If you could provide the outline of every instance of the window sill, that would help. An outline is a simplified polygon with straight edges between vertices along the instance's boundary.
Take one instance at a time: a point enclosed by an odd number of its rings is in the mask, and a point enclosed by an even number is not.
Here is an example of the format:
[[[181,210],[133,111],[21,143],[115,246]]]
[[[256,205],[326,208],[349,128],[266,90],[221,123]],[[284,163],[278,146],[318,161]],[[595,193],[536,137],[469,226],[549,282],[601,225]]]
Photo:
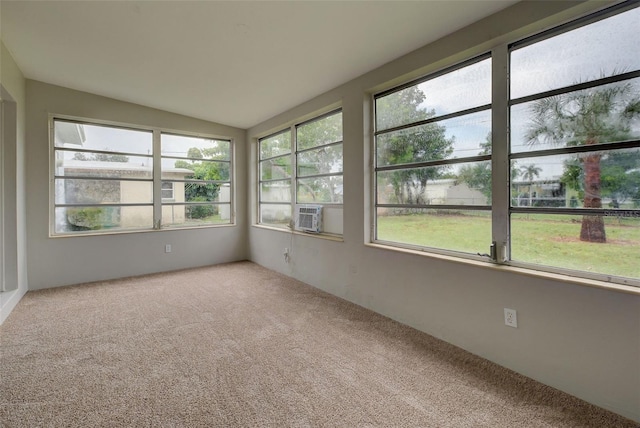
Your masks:
[[[640,296],[640,287],[636,287],[631,285],[626,285],[556,273],[537,270],[529,268],[519,267],[482,261],[425,251],[416,250],[374,243],[365,243],[365,246],[378,249],[398,252],[436,259],[454,263],[460,263],[474,266],[486,269],[523,275],[537,278],[590,287]]]
[[[167,227],[160,229],[137,229],[123,230],[104,232],[80,232],[73,234],[49,234],[49,238],[57,239],[62,238],[87,237],[122,235],[130,234],[147,233],[190,230],[199,229],[203,229],[225,227],[232,227],[238,225],[235,223],[226,223],[222,224],[213,224],[197,226],[177,227]]]
[[[287,233],[295,235],[315,238],[338,242],[345,242],[342,235],[327,233],[318,233],[320,234],[312,233],[308,233],[292,230],[288,228],[282,228],[260,224],[253,224],[252,226],[256,228]]]

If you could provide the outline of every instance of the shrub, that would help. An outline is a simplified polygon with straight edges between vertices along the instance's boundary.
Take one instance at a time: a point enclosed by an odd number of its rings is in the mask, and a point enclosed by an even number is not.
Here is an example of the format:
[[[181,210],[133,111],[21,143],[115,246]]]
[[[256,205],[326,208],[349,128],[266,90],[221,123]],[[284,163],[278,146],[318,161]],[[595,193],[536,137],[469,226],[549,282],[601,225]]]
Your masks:
[[[71,230],[96,230],[104,228],[104,212],[103,208],[95,207],[90,207],[88,208],[68,208],[66,211],[67,222]]]

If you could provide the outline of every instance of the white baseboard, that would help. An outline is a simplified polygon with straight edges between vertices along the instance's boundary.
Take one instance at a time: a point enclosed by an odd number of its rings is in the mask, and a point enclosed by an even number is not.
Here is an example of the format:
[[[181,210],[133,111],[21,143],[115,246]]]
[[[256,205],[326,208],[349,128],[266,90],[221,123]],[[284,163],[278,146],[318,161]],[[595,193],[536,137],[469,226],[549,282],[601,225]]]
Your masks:
[[[11,291],[0,292],[0,325],[4,322],[15,307],[25,294],[26,294],[27,290],[25,289],[19,289]]]

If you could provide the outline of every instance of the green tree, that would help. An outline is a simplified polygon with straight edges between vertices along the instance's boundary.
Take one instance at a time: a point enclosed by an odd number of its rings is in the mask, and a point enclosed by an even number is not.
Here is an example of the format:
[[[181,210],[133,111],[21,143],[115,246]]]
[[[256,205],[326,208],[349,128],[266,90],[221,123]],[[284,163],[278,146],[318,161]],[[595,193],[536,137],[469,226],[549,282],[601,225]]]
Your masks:
[[[532,200],[532,194],[533,182],[535,178],[539,177],[542,168],[538,167],[534,164],[527,164],[529,165],[524,165],[520,167],[520,173],[524,181],[529,183],[528,190],[528,206],[532,206],[533,201]]]
[[[291,177],[291,134],[289,130],[285,132],[260,141],[259,149],[260,153],[260,180],[287,179]],[[262,159],[268,159],[263,161]]]
[[[117,154],[97,153],[89,154],[82,152],[76,152],[73,157],[74,160],[87,161],[115,162],[123,162],[125,163],[129,161],[129,157],[125,155]],[[105,147],[105,151],[109,151],[109,149]]]
[[[535,101],[530,108],[531,122],[528,127],[526,137],[529,144],[537,144],[541,142],[557,145],[575,146],[580,145],[590,146],[605,142],[626,140],[630,134],[632,120],[640,115],[640,100],[631,83],[627,82],[592,88],[551,97]],[[602,171],[601,166],[602,152],[590,152],[576,156],[576,165],[580,165],[582,170],[583,208],[602,208]],[[607,242],[604,221],[601,216],[583,215],[580,240],[590,242]],[[562,176],[566,181],[577,180],[575,168]]]
[[[306,123],[298,127],[296,133],[297,151],[306,150],[297,156],[298,200],[302,202],[306,200],[335,203],[342,203],[342,197],[343,145],[334,143],[341,143],[343,139],[342,113],[337,113],[317,120]],[[321,177],[305,179],[305,176],[321,175],[319,174],[337,174]]]
[[[377,151],[378,165],[394,165],[446,159],[453,153],[454,138],[447,138],[445,132],[447,128],[436,123],[429,123],[411,128],[383,134],[377,137]],[[424,94],[417,86],[413,86],[378,99],[376,105],[378,129],[382,130],[405,124],[428,119],[435,116],[435,110],[427,110],[420,106],[426,98]],[[448,166],[438,166],[434,167],[392,170],[389,179],[397,202],[404,204],[426,204],[430,203],[425,198],[425,192],[428,181],[440,178],[447,171]]]
[[[457,182],[465,183],[472,189],[476,189],[482,193],[487,198],[487,202],[490,203],[492,195],[492,172],[490,163],[486,162],[478,163],[472,165],[466,165],[460,168],[457,178]]]
[[[188,149],[187,153],[187,157],[192,158],[201,159],[204,157],[202,152],[201,149],[200,149],[196,147],[192,147]]]
[[[602,175],[602,195],[611,198],[611,206],[614,208],[619,208],[621,204],[631,198],[634,208],[640,204],[640,150],[624,151],[611,153],[601,161]]]
[[[466,183],[470,188],[479,190],[486,197],[489,204],[491,203],[492,191],[492,175],[491,164],[488,162],[482,162],[471,165],[466,165],[460,168],[457,177],[457,183]],[[490,131],[485,138],[484,142],[480,143],[480,155],[486,155],[491,154],[492,146],[492,135]]]
[[[459,171],[457,178],[457,182],[466,183],[470,188],[479,190],[487,199],[487,203],[490,204],[492,199],[492,171],[490,162],[482,162],[463,166]],[[480,143],[480,155],[487,155],[492,153],[492,134],[490,131],[486,136],[484,142]],[[510,178],[512,183],[520,175],[520,171],[517,166],[516,161],[511,164]]]
[[[629,151],[613,152],[606,155],[601,159],[601,193],[603,197],[607,197],[611,199],[610,207],[619,208],[622,203],[630,200],[634,208],[640,206],[640,150]],[[584,173],[579,159],[576,158],[565,161],[564,166],[564,170],[561,180],[567,187],[578,192],[578,197],[583,198],[584,194],[583,184],[584,182]]]
[[[186,160],[178,160],[173,164],[177,168],[191,169],[194,172],[185,178],[189,179],[207,181],[228,181],[230,172],[229,169],[229,164],[225,162],[215,162],[215,160],[229,160],[230,156],[230,145],[226,142],[219,142],[211,147],[202,149],[195,147],[189,148],[187,152],[187,156],[192,159]],[[207,183],[189,182],[185,184],[185,201],[190,202],[206,202],[215,201],[218,196],[220,185],[219,183]],[[214,209],[211,205],[201,206],[192,206],[190,215],[194,218],[204,218],[214,214]],[[194,159],[203,159],[198,161]]]

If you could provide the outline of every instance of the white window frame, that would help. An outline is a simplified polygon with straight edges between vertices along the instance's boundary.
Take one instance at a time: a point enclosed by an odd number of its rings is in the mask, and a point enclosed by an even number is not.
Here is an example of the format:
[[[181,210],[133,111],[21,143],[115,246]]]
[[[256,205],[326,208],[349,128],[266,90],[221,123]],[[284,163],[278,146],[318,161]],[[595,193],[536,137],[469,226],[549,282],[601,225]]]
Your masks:
[[[162,198],[161,205],[165,207],[170,206],[174,207],[183,206],[184,208],[198,206],[213,206],[222,207],[228,205],[229,207],[230,223],[234,224],[233,193],[233,182],[234,170],[233,166],[234,152],[234,146],[231,139],[212,136],[206,136],[199,134],[161,130],[159,133],[160,147],[159,151],[160,162],[164,159],[170,159],[174,161],[180,160],[187,161],[198,161],[210,163],[225,163],[229,164],[229,180],[183,179],[165,179],[173,184],[178,183],[182,183],[186,186],[189,184],[217,184],[221,188],[228,185],[230,190],[230,202],[211,201],[201,202],[185,201],[181,202],[171,201]],[[206,159],[183,157],[178,157],[170,155],[164,155],[161,153],[162,147],[162,135],[191,138],[199,138],[215,140],[229,143],[229,159]],[[199,226],[194,225],[186,226],[181,226],[170,223],[164,225],[164,221],[160,223],[160,228],[175,229],[190,227],[202,227],[208,225],[216,225],[216,223],[212,223]],[[229,223],[221,223],[221,225],[225,225]]]
[[[339,173],[320,174],[304,176],[298,176],[297,171],[298,154],[326,147],[342,144],[343,150],[342,156],[344,160],[344,134],[342,140],[325,144],[322,144],[309,149],[298,150],[297,137],[297,128],[316,121],[338,114],[343,115],[342,107],[338,107],[330,109],[323,113],[315,115],[309,119],[297,121],[286,127],[258,138],[256,144],[257,149],[256,154],[257,176],[256,184],[257,194],[257,211],[256,224],[260,226],[271,227],[283,230],[294,230],[292,225],[295,205],[299,203],[297,199],[297,184],[299,179],[334,176],[340,176],[344,177],[344,161],[343,164],[343,170]],[[291,161],[291,175],[289,178],[265,180],[261,180],[261,169],[262,163],[274,159],[289,156]],[[276,181],[289,181],[290,185],[290,202],[271,202],[262,200],[262,184]],[[261,146],[262,142],[273,137],[287,133],[289,134],[291,145],[289,153],[261,159]],[[291,220],[286,227],[276,225],[272,223],[265,223],[261,222],[263,205],[279,205],[288,206]],[[327,208],[342,208],[344,203],[328,202],[313,202],[314,205],[321,205]],[[335,234],[324,232],[317,235],[320,236],[330,236]],[[303,202],[308,205],[311,202]]]
[[[298,128],[302,127],[311,123],[320,121],[329,117],[340,114],[342,118],[342,109],[340,108],[328,112],[312,119],[301,122],[292,127],[293,136],[292,143],[295,147],[295,157],[294,161],[295,169],[296,170],[292,171],[295,178],[295,185],[293,189],[296,204],[306,203],[307,204],[322,205],[326,207],[341,207],[344,203],[334,202],[302,202],[298,200],[298,184],[301,179],[333,177],[344,177],[344,162],[343,168],[340,172],[332,173],[324,173],[298,176],[299,155],[305,153],[315,151],[324,148],[339,145],[343,146],[342,157],[344,160],[344,146],[343,144],[344,136],[341,140],[317,145],[310,148],[302,149],[298,147]]]
[[[165,201],[170,201],[174,200],[174,191],[175,183],[172,181],[162,181],[161,186],[162,196],[162,200]],[[165,192],[170,193],[170,196],[165,196]]]
[[[510,100],[509,75],[509,67],[510,53],[513,47],[542,40],[637,7],[637,3],[625,2],[574,20],[568,23],[510,43],[503,43],[491,49],[492,67],[492,205],[492,241],[489,253],[483,256],[449,251],[445,249],[420,247],[407,244],[393,243],[377,240],[377,220],[376,201],[377,197],[375,128],[371,134],[371,203],[370,207],[371,231],[370,242],[392,248],[396,247],[418,250],[426,254],[433,253],[464,259],[480,260],[494,264],[509,266],[585,279],[639,287],[640,279],[614,276],[610,275],[514,261],[510,260],[510,213],[521,213],[534,212],[556,214],[600,214],[607,215],[608,208],[583,210],[566,208],[511,207],[510,185],[510,161],[523,158],[566,153],[593,151],[593,146],[580,146],[510,154],[510,106],[529,100],[573,90],[592,87],[623,80],[640,77],[640,71],[629,72],[615,77],[602,79],[534,95],[515,100]],[[376,97],[410,85],[419,80],[413,81],[371,94],[372,114],[375,124],[375,103]],[[640,139],[629,142],[611,143],[607,149],[640,148]],[[640,208],[627,210],[615,210],[619,215],[640,217]]]
[[[270,227],[283,228],[275,223],[265,223],[261,222],[262,216],[263,205],[280,205],[284,207],[289,207],[289,216],[290,220],[286,226],[291,229],[291,222],[293,214],[293,207],[295,198],[294,191],[295,170],[294,143],[292,133],[292,128],[288,127],[262,137],[257,140],[257,206],[258,210],[257,217],[257,224]],[[275,159],[289,157],[291,164],[291,172],[290,177],[262,180],[261,174],[263,162],[264,163]],[[289,152],[267,157],[261,160],[261,146],[264,141],[277,136],[286,134],[289,133],[290,141],[290,145]],[[262,201],[262,183],[284,182],[289,182],[289,202],[271,201]]]
[[[49,114],[49,174],[50,178],[49,195],[49,238],[94,235],[123,234],[140,232],[218,227],[235,226],[235,199],[234,195],[235,179],[235,147],[234,140],[230,137],[202,134],[150,126],[146,126],[59,114]],[[56,232],[55,215],[56,207],[63,207],[69,204],[56,204],[55,182],[56,178],[55,171],[56,153],[62,149],[55,147],[55,124],[57,120],[72,123],[108,127],[127,130],[142,131],[152,133],[153,154],[147,156],[136,153],[113,151],[99,151],[100,153],[142,157],[148,157],[152,163],[152,179],[125,179],[129,181],[151,182],[153,187],[153,201],[149,203],[133,203],[129,204],[117,203],[110,203],[104,205],[115,207],[146,206],[153,207],[153,225],[149,227],[118,229],[104,229],[84,231],[78,231]],[[230,145],[230,170],[229,175],[230,197],[230,223],[209,223],[198,225],[191,224],[183,226],[173,225],[169,227],[162,226],[162,211],[163,201],[167,201],[162,195],[162,183],[168,180],[162,180],[161,155],[161,137],[162,133],[192,137],[228,141]],[[93,153],[96,151],[89,149],[72,150],[76,151]],[[87,204],[81,206],[101,206],[101,204]],[[96,179],[96,177],[75,177],[74,178]]]
[[[535,264],[527,262],[511,260],[510,247],[510,220],[511,214],[533,214],[596,215],[609,216],[612,210],[606,207],[594,208],[515,207],[511,205],[509,193],[507,203],[501,206],[501,215],[507,220],[507,225],[502,227],[507,233],[504,264],[511,266],[543,271],[626,285],[640,287],[640,278],[633,278],[617,276],[610,274],[593,273],[586,271]],[[520,48],[538,42],[639,7],[637,3],[631,2],[625,2],[590,14],[531,36],[500,46],[501,54],[507,56],[505,70],[509,68],[509,57],[511,52]],[[546,149],[533,150],[525,152],[510,153],[510,142],[507,135],[504,139],[506,149],[501,151],[504,157],[504,163],[508,166],[512,160],[542,157],[565,154],[585,153],[594,151],[607,152],[629,148],[640,149],[640,140],[599,144],[594,146],[584,145]],[[507,103],[505,103],[507,120],[509,123],[509,111],[512,106],[552,96],[564,94],[584,89],[599,87],[608,84],[626,81],[640,77],[640,69],[582,83],[566,85],[559,88],[514,99],[511,99],[507,88]],[[615,215],[621,216],[640,217],[640,208],[636,209],[615,209]],[[508,185],[507,192],[511,192]]]
[[[372,147],[372,205],[372,242],[388,246],[431,251],[442,254],[467,258],[482,260],[482,255],[442,248],[432,247],[424,247],[412,244],[387,241],[378,239],[377,208],[406,208],[443,210],[456,209],[468,211],[492,211],[492,205],[468,205],[456,204],[448,205],[442,204],[436,205],[400,204],[378,203],[378,192],[377,173],[408,168],[415,169],[426,167],[461,164],[473,162],[492,161],[493,154],[471,156],[460,158],[455,157],[446,159],[412,163],[408,164],[377,166],[377,151],[376,136],[420,126],[429,123],[434,123],[475,113],[486,111],[492,111],[492,104],[487,104],[465,109],[449,114],[441,115],[425,120],[403,124],[382,130],[375,129],[376,105],[376,100],[385,96],[436,78],[488,59],[492,59],[491,53],[487,52],[456,64],[451,65],[418,79],[413,80],[384,91],[374,94],[372,98],[372,105],[374,112]]]

